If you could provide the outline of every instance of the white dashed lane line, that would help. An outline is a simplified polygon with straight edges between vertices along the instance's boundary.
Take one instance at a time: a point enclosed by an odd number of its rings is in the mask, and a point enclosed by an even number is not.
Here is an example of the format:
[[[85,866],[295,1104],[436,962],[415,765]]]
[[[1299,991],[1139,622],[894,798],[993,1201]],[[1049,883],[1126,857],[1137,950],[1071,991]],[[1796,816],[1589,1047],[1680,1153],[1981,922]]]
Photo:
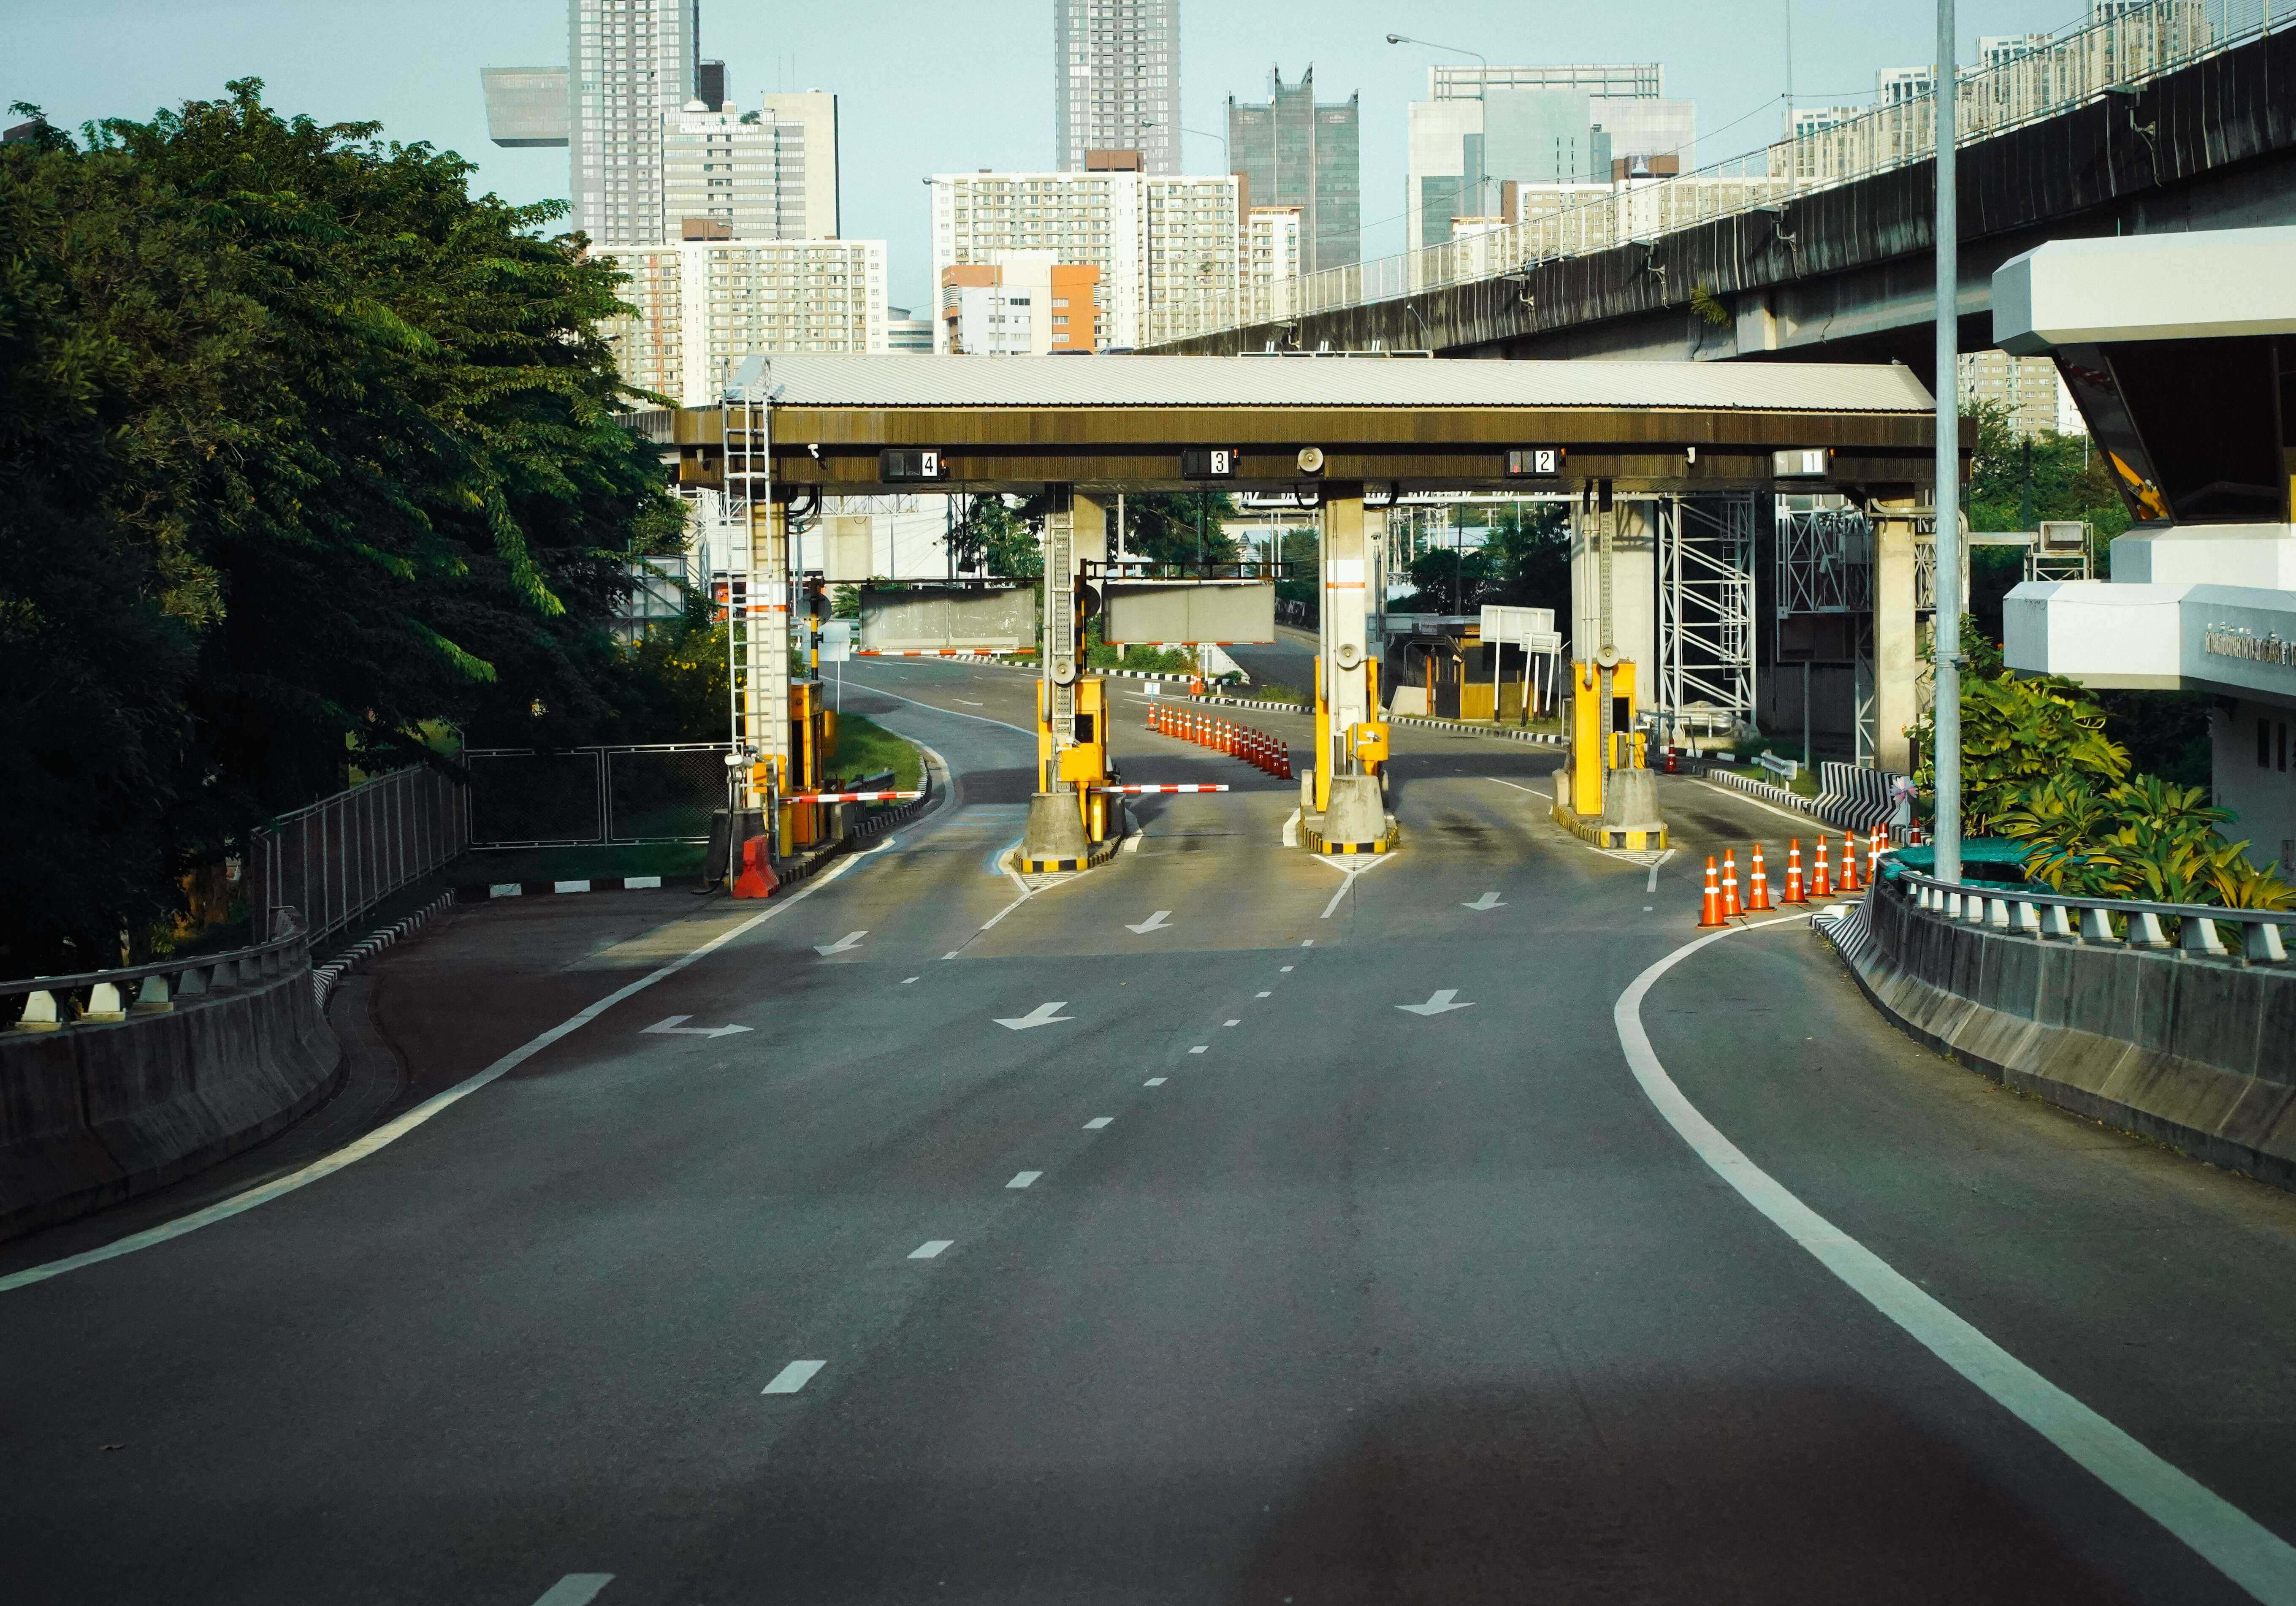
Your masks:
[[[562,1577],[534,1602],[534,1606],[587,1606],[612,1579],[615,1575],[599,1573],[595,1574],[570,1574]]]
[[[1085,1123],[1085,1130],[1097,1130],[1104,1128],[1112,1123],[1113,1118],[1104,1116],[1095,1118]]]
[[[1207,1052],[1208,1045],[1193,1045],[1188,1052],[1193,1054],[1200,1054]]]
[[[1163,1086],[1167,1083],[1167,1078],[1163,1077],[1155,1077],[1148,1079],[1144,1083],[1144,1086],[1153,1087]]]
[[[1005,1185],[1011,1189],[1024,1189],[1030,1186],[1042,1176],[1043,1172],[1039,1170],[1024,1170],[1017,1173]]]
[[[1258,998],[1267,998],[1272,996],[1272,992],[1268,991],[1259,991],[1254,996]]]
[[[794,1394],[801,1390],[826,1364],[825,1361],[817,1359],[791,1361],[760,1390],[763,1395],[779,1395]]]
[[[953,1244],[953,1241],[942,1240],[926,1241],[908,1255],[909,1259],[930,1259],[937,1258]]]

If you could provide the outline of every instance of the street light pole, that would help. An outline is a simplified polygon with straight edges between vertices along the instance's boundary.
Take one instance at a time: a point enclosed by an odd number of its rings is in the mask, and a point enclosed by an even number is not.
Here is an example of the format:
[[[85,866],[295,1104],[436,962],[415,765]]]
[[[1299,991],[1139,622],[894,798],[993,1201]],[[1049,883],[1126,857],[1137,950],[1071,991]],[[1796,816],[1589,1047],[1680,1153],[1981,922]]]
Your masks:
[[[1487,106],[1488,60],[1479,52],[1390,32],[1385,37],[1390,45],[1410,44],[1447,53],[1472,57],[1479,61],[1478,102]],[[1487,144],[1479,147],[1474,190],[1474,202],[1478,215],[1489,216],[1485,193],[1489,181],[1487,168]],[[1487,126],[1484,136],[1487,143],[1488,135]]]
[[[1957,288],[1958,276],[1956,102],[1956,0],[1938,0],[1934,94],[1936,187],[1934,242],[1936,262],[1934,527],[1935,582],[1935,876],[1940,881],[1957,883],[1962,878],[1962,791],[1959,625],[1962,607],[1958,520]]]

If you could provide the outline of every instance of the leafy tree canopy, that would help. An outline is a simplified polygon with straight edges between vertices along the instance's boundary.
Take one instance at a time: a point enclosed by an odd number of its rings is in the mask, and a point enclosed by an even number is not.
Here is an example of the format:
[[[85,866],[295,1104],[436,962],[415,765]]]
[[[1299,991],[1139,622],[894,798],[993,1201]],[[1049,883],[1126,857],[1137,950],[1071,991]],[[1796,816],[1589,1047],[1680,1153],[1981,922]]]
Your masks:
[[[182,871],[220,856],[246,826],[342,785],[348,766],[383,769],[423,758],[422,726],[444,719],[482,739],[561,742],[615,728],[628,674],[606,627],[633,554],[676,549],[683,522],[648,449],[617,424],[621,392],[599,324],[617,311],[617,270],[544,230],[563,209],[470,195],[470,165],[453,153],[382,141],[375,126],[281,117],[242,79],[222,99],[0,147],[0,939],[6,968],[102,956],[171,910]]]

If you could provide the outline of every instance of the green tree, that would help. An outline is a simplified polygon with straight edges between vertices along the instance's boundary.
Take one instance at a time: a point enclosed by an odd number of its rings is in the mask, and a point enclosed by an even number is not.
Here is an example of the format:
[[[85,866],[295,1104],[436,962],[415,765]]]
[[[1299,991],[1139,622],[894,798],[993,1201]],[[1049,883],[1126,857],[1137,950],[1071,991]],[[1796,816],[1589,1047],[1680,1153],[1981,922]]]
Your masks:
[[[557,741],[611,729],[644,700],[608,628],[635,555],[676,549],[683,520],[650,450],[618,423],[622,392],[599,325],[618,311],[618,272],[573,237],[543,237],[560,205],[519,208],[468,193],[469,164],[451,153],[381,141],[374,126],[281,118],[250,79],[222,100],[0,147],[0,743],[11,767],[0,800],[0,939],[9,967],[100,958],[174,909],[180,872],[223,855],[250,823],[340,786],[348,773],[430,759],[424,727],[447,719],[474,735]]]

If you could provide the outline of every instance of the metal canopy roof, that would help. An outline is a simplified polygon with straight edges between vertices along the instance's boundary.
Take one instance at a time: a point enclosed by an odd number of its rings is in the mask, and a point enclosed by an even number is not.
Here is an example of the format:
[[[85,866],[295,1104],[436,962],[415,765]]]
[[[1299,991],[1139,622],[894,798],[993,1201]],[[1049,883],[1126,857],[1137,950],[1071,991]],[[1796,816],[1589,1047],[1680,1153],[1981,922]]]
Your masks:
[[[748,359],[736,376],[736,387],[785,408],[1257,408],[1689,409],[1738,412],[1923,414],[1934,406],[1927,389],[1902,365],[1561,361],[1451,361],[1406,357],[1111,356],[973,356],[789,353]]]

